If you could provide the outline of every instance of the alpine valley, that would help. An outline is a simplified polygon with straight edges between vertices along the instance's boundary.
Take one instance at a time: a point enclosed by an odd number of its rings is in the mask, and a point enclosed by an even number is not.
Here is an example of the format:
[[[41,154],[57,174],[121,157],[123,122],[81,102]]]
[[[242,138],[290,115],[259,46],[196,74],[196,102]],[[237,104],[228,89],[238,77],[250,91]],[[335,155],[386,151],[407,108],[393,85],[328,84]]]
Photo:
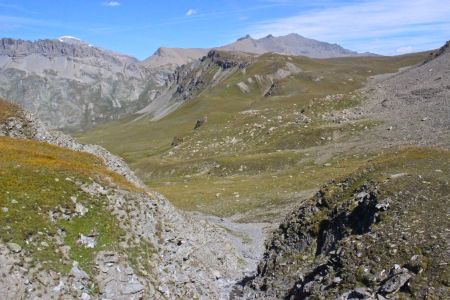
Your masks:
[[[0,39],[0,258],[0,294],[3,299],[433,299],[450,299],[450,41],[439,49],[396,56],[387,56],[351,51],[340,46],[303,37],[299,34],[255,39],[247,35],[230,44],[213,48],[161,48],[144,60],[107,50],[70,36],[33,41],[7,38]]]

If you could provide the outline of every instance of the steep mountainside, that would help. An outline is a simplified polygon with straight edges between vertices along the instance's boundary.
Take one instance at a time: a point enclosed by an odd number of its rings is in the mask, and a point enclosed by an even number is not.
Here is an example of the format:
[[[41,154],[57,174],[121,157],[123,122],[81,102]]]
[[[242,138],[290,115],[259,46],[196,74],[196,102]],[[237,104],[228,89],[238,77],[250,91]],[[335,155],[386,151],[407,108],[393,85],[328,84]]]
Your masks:
[[[39,120],[15,107],[0,100],[0,188],[0,275],[0,293],[4,299],[101,299],[220,299],[229,293],[231,287],[242,275],[255,267],[254,247],[262,247],[253,243],[250,236],[235,233],[224,225],[218,226],[199,216],[191,216],[178,212],[164,197],[147,190],[121,160],[98,146],[78,144],[68,136],[46,129]]]
[[[199,74],[189,74],[200,64],[200,60],[208,54],[209,49],[194,48],[190,49],[160,48],[149,58],[141,62],[132,57],[95,47],[74,37],[66,36],[55,40],[24,41],[5,38],[0,40],[0,95],[36,114],[44,121],[55,127],[68,131],[75,131],[90,128],[100,123],[121,118],[140,110],[159,118],[174,110],[186,99],[186,90],[178,91],[180,76],[199,79]],[[256,40],[249,37],[243,38],[232,44],[217,48],[216,53],[223,50],[261,54],[271,52],[289,55],[301,55],[321,58],[359,55],[339,46],[304,38],[296,34],[279,37],[270,36]],[[193,65],[176,70],[176,68],[190,63]],[[182,99],[176,95],[172,97],[174,93],[183,95]],[[209,78],[202,85],[207,87]]]
[[[0,95],[24,107],[30,111],[37,114],[42,120],[58,128],[63,128],[67,130],[85,128],[107,120],[112,120],[133,112],[145,106],[149,100],[141,97],[142,93],[159,87],[164,81],[164,74],[156,70],[152,70],[141,66],[135,58],[94,47],[86,43],[70,37],[63,37],[58,40],[41,40],[34,42],[10,39],[0,39]]]
[[[232,75],[249,64],[252,58],[250,55],[238,53],[231,53],[215,50],[211,50],[207,55],[200,60],[176,68],[173,74],[169,75],[163,87],[157,93],[146,107],[136,113],[141,117],[151,117],[152,121],[160,119],[177,108],[188,100],[192,99],[200,94],[209,90],[228,77]],[[144,95],[145,98],[151,98],[151,95]]]

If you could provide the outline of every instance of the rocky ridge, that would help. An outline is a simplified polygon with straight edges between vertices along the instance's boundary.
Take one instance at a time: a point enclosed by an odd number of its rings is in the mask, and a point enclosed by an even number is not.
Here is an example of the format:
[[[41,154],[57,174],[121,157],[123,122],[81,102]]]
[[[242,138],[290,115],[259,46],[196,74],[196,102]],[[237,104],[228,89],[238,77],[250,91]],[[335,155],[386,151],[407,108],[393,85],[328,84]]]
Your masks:
[[[332,44],[311,39],[293,33],[288,35],[275,37],[271,35],[258,39],[254,39],[249,35],[239,38],[235,42],[222,46],[211,48],[174,48],[162,47],[157,50],[153,55],[142,61],[142,65],[153,67],[157,66],[172,70],[179,66],[198,60],[207,55],[210,50],[217,50],[237,52],[244,52],[254,54],[263,54],[271,52],[286,55],[300,55],[312,58],[327,58],[338,57],[361,56],[372,56],[375,54],[369,53],[358,53],[344,48],[336,44]]]
[[[436,203],[448,203],[448,183],[435,181],[428,186],[419,183],[420,177],[403,173],[392,174],[382,182],[375,182],[371,180],[379,170],[368,168],[340,182],[332,182],[324,187],[312,198],[291,213],[273,234],[272,238],[267,241],[265,253],[258,267],[257,275],[243,279],[235,288],[231,299],[309,299],[313,298],[338,299],[395,299],[428,297],[443,299],[449,296],[448,283],[445,278],[448,270],[442,263],[448,256],[448,241],[444,226],[439,222],[426,225],[420,220],[424,217],[420,211],[424,205],[430,206]],[[388,192],[398,185],[403,186],[402,190],[396,193]],[[442,220],[443,214],[438,213],[435,218]]]
[[[204,91],[212,88],[217,84],[233,74],[237,71],[243,69],[251,62],[252,56],[243,54],[231,53],[222,51],[212,50],[200,60],[176,68],[173,74],[169,75],[162,90],[158,91],[149,105],[136,113],[142,117],[151,116],[152,120],[157,120],[173,111],[186,101],[192,99]]]
[[[113,120],[136,111],[146,105],[150,99],[143,98],[142,94],[151,90],[156,90],[164,81],[166,75],[163,71],[147,68],[139,64],[137,59],[124,55],[94,47],[82,41],[72,42],[73,39],[27,41],[4,38],[0,40],[0,96],[20,105],[54,127],[69,130],[77,130],[89,127],[104,121]]]
[[[298,34],[293,33],[283,36],[275,37],[271,35],[258,39],[255,39],[248,35],[239,39],[234,43],[218,48],[222,50],[245,52],[257,54],[262,54],[271,52],[280,54],[297,56],[300,55],[312,58],[324,58],[343,57],[365,55],[374,55],[369,53],[361,54],[344,48],[336,44],[332,44],[311,39],[306,38]]]

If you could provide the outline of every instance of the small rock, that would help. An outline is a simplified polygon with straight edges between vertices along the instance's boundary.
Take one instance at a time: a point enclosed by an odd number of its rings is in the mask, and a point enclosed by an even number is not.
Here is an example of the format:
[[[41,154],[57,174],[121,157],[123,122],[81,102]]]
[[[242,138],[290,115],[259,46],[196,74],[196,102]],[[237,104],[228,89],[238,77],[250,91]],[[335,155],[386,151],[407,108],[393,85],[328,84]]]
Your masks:
[[[197,120],[195,126],[194,125],[194,130],[198,129],[199,128],[205,124],[206,122],[207,124],[207,116],[206,116],[202,117],[203,118]]]
[[[145,286],[139,283],[130,283],[129,285],[128,283],[122,291],[125,295],[129,295],[136,294],[144,290]]]
[[[88,209],[84,207],[81,203],[76,203],[75,211],[81,216],[84,216],[88,211]]]
[[[18,253],[22,251],[22,250],[21,246],[15,243],[11,242],[10,242],[6,244],[8,245],[7,246],[9,250],[13,253]]]
[[[398,174],[394,174],[389,177],[390,179],[394,179],[405,176],[405,175],[409,175],[406,173],[396,173]]]
[[[88,294],[84,292],[83,292],[81,296],[81,300],[90,300],[91,298],[92,297]]]
[[[63,281],[59,281],[59,284],[53,288],[53,291],[57,292],[61,291],[64,287],[65,285]]]
[[[341,282],[343,280],[339,277],[336,277],[332,280],[334,281],[332,282],[337,284]]]
[[[371,290],[368,288],[357,288],[353,290],[342,295],[340,299],[350,300],[351,299],[373,299],[372,296]]]
[[[179,145],[183,142],[183,138],[181,137],[175,136],[172,141],[171,144],[171,146],[175,147]]]
[[[387,198],[383,200],[376,204],[376,206],[375,206],[378,210],[385,211],[389,208],[390,204],[390,198]]]
[[[212,274],[216,279],[220,279],[222,277],[220,272],[216,270],[214,270],[213,269]]]
[[[7,213],[9,210],[7,207],[2,207],[2,212]]]
[[[386,281],[380,289],[380,293],[383,294],[388,294],[397,292],[397,291],[407,283],[412,276],[412,274],[405,268],[396,268],[397,266],[390,272],[395,275],[392,276],[388,279]]]
[[[95,248],[96,242],[94,238],[92,237],[86,236],[82,234],[80,234],[80,240],[79,238],[78,243],[82,244],[88,248]]]
[[[81,269],[76,265],[74,265],[71,270],[71,275],[78,279],[89,279],[89,277],[87,273]]]

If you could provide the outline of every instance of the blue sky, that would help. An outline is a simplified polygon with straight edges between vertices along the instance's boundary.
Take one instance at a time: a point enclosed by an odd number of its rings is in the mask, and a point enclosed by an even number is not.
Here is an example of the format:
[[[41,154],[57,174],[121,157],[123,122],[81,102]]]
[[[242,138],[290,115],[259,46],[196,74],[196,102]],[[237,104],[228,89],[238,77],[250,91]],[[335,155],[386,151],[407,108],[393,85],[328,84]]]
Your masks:
[[[65,35],[78,37],[94,45],[131,55],[143,59],[152,54],[159,46],[182,47],[212,47],[229,43],[242,36],[249,34],[256,38],[271,34],[276,36],[295,32],[304,36],[338,44],[350,49],[362,52],[368,51],[388,55],[392,55],[437,48],[450,38],[450,0],[366,0],[362,1],[340,0],[336,1],[324,0],[309,1],[295,0],[277,0],[169,1],[120,0],[52,1],[41,0],[9,1],[0,0],[0,36],[35,40],[45,38],[54,38]]]

